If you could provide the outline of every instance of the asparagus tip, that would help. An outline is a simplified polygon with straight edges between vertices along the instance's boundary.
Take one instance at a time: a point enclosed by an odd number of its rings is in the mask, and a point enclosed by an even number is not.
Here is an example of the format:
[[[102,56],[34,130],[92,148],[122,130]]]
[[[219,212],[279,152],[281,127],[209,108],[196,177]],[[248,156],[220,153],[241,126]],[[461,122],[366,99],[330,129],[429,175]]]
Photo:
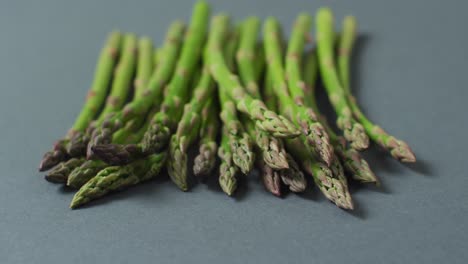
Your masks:
[[[58,173],[50,173],[44,176],[44,177],[46,181],[53,183],[64,183],[66,182],[66,178],[65,175]]]
[[[96,145],[91,147],[92,151],[96,157],[108,164],[113,165],[122,165],[127,164],[134,160],[143,156],[143,153],[138,145],[134,144],[121,145],[117,144],[108,144],[104,145]]]
[[[144,135],[142,141],[141,145],[142,147],[142,151],[146,153],[153,153],[165,147],[169,143],[170,139],[170,134],[171,136],[170,130],[167,126],[159,122],[153,122],[148,129]]]
[[[411,149],[404,141],[391,137],[391,138],[388,143],[391,149],[391,155],[398,160],[402,162],[411,163],[417,162],[416,161],[416,159],[415,155]]]
[[[352,147],[358,150],[363,150],[368,148],[369,144],[369,139],[362,125],[358,123],[354,123],[350,132],[349,137],[348,135]]]

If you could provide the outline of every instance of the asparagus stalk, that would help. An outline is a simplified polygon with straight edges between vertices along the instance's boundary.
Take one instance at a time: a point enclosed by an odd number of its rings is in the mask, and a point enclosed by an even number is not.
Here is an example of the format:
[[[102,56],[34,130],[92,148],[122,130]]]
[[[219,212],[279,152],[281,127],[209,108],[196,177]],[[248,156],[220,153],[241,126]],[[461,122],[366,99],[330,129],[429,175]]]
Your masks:
[[[338,65],[339,73],[344,93],[347,97],[348,103],[354,115],[363,126],[368,136],[381,147],[386,150],[396,159],[403,162],[416,162],[416,157],[406,142],[396,138],[386,132],[379,126],[370,121],[362,112],[357,103],[356,99],[352,94],[350,88],[350,75],[349,66],[350,56],[356,37],[356,33],[357,23],[355,18],[351,16],[347,16],[343,22],[343,27],[339,42]]]
[[[184,112],[180,121],[179,122],[176,133],[172,135],[169,149],[168,172],[171,179],[181,190],[186,191],[188,190],[187,164],[187,153],[188,149],[194,142],[198,136],[200,124],[200,115],[204,106],[210,107],[211,103],[211,99],[208,97],[213,93],[214,87],[214,83],[209,71],[204,69],[201,78],[194,91],[194,95],[189,103],[185,105]]]
[[[256,17],[249,17],[242,23],[240,32],[239,45],[238,49],[236,53],[236,61],[238,66],[239,76],[247,92],[253,97],[257,99],[260,97],[259,92],[258,86],[257,82],[259,74],[257,68],[259,67],[258,63],[260,63],[255,53],[256,50],[257,36],[260,29],[260,20]]]
[[[315,94],[314,95],[316,79],[318,71],[316,54],[314,49],[312,49],[306,53],[304,72],[305,87],[304,92],[306,95],[305,101],[306,105],[314,109],[319,116],[320,114],[322,123],[326,129],[334,148],[335,152],[340,158],[347,172],[349,172],[352,178],[360,182],[367,183],[372,183],[379,184],[379,180],[372,171],[364,158],[362,158],[358,151],[347,146],[346,141],[342,136],[338,136],[328,124],[325,116],[321,114],[317,106]]]
[[[215,166],[216,160],[216,155],[218,147],[216,139],[219,129],[219,121],[217,117],[216,107],[212,101],[212,107],[207,106],[202,110],[201,117],[201,126],[199,134],[200,136],[199,154],[195,157],[194,162],[193,171],[195,176],[200,177],[205,177],[209,175],[213,170]]]
[[[157,62],[157,58],[154,57],[157,52],[154,52],[152,40],[148,37],[142,37],[138,42],[138,57],[137,70],[136,77],[134,81],[135,93],[135,98],[140,98],[144,96],[145,87],[147,87],[149,79],[150,79],[153,71],[154,66]]]
[[[277,109],[279,108],[278,103],[275,93],[273,89],[273,84],[272,75],[271,71],[267,68],[266,71],[263,88],[264,86],[262,97],[263,98],[265,103],[269,109]]]
[[[365,132],[363,126],[354,119],[352,112],[346,99],[346,95],[342,86],[339,80],[337,71],[335,65],[335,59],[333,50],[334,36],[334,20],[332,12],[329,8],[320,8],[317,12],[316,20],[317,28],[317,44],[320,73],[329,98],[337,116],[337,125],[343,132],[344,136],[353,148],[360,150],[366,149],[369,144],[369,139]]]
[[[105,100],[109,84],[111,80],[113,70],[118,58],[120,51],[122,36],[120,32],[112,32],[109,36],[102,50],[97,63],[93,82],[88,94],[86,101],[81,111],[72,127],[64,138],[56,141],[52,150],[45,153],[39,166],[39,171],[44,171],[49,169],[61,162],[69,158],[66,150],[66,146],[71,137],[75,134],[84,132],[92,120],[94,119]]]
[[[239,75],[249,94],[256,99],[261,99],[258,84],[261,71],[262,65],[257,61],[263,61],[263,58],[259,57],[264,52],[254,52],[258,49],[256,41],[258,33],[260,29],[260,20],[256,17],[250,17],[243,22],[240,34],[240,43],[236,55],[237,63],[239,71]],[[246,119],[242,121],[246,128],[247,132],[249,133],[252,139],[261,150],[261,155],[267,165],[275,169],[279,169],[288,168],[288,164],[286,158],[286,153],[281,140],[260,129],[256,128],[254,123],[250,120]]]
[[[160,60],[162,49],[158,48],[157,48],[153,50],[153,65],[157,66],[156,65],[160,62]],[[150,77],[151,79],[151,76]]]
[[[160,65],[152,75],[144,92],[142,97],[137,100],[133,100],[124,107],[122,111],[119,111],[107,117],[104,122],[95,128],[92,137],[94,138],[91,143],[91,149],[96,145],[106,144],[110,142],[115,131],[121,128],[126,123],[147,113],[150,108],[154,105],[160,105],[163,98],[163,90],[173,73],[178,56],[184,31],[184,27],[183,23],[176,21],[171,24],[166,34],[166,38],[162,50],[160,58]],[[122,151],[122,149],[113,150],[114,146],[105,152],[118,151]],[[99,156],[96,152],[95,154]]]
[[[210,49],[211,51],[205,58],[210,66],[210,70],[214,78],[219,85],[220,89],[228,95],[233,100],[237,103],[236,107],[240,111],[246,114],[262,129],[279,137],[295,137],[300,133],[295,126],[290,121],[283,117],[278,115],[272,111],[268,110],[262,101],[252,98],[241,84],[238,77],[230,71],[223,57],[222,47],[223,39],[221,35],[215,40],[210,43]],[[226,16],[220,15],[223,19],[228,20],[230,19]]]
[[[184,28],[183,24],[179,22],[174,22],[168,29],[163,47],[159,52],[159,65],[153,73],[146,87],[148,87],[141,98],[126,105],[124,112],[120,112],[106,122],[108,126],[99,128],[102,134],[106,131],[116,131],[114,135],[118,133],[119,126],[115,126],[110,124],[119,124],[125,121],[128,123],[145,115],[147,110],[153,105],[156,107],[160,107],[164,91],[164,87],[172,74],[174,70],[179,50],[181,45]],[[135,144],[127,145],[121,145],[115,142],[115,144],[97,145],[92,147],[95,155],[105,162],[114,165],[128,163],[143,156],[141,152],[141,148]],[[125,117],[125,111],[129,111],[127,119]],[[147,100],[153,98],[153,102]]]
[[[73,198],[69,208],[73,209],[83,205],[93,200],[101,197],[112,191],[120,190],[139,183],[153,178],[158,175],[165,162],[166,154],[164,153],[154,154],[125,166],[114,166],[108,167],[102,170],[93,178],[80,188]]]
[[[268,67],[271,72],[271,77],[273,82],[274,92],[280,102],[280,112],[288,117],[296,123],[302,130],[301,140],[307,148],[324,162],[330,164],[333,157],[333,152],[329,142],[328,136],[324,130],[322,125],[318,122],[317,117],[313,110],[303,105],[303,93],[301,93],[302,85],[299,69],[299,57],[297,54],[302,51],[304,44],[304,36],[308,29],[307,15],[304,20],[300,15],[293,33],[294,33],[288,52],[287,60],[288,70],[288,79],[292,80],[289,86],[284,78],[285,72],[282,64],[281,53],[281,40],[279,37],[279,23],[275,18],[271,17],[265,21],[264,32],[264,46],[268,63]],[[296,100],[292,100],[293,95]]]
[[[136,65],[136,60],[137,40],[135,34],[126,34],[123,41],[122,54],[114,73],[114,77],[110,93],[107,97],[104,108],[97,119],[90,124],[87,129],[87,133],[83,132],[75,133],[71,139],[67,147],[68,153],[73,157],[82,157],[86,152],[87,142],[89,138],[89,134],[95,126],[101,124],[107,116],[121,109],[126,100],[131,87],[131,82]]]

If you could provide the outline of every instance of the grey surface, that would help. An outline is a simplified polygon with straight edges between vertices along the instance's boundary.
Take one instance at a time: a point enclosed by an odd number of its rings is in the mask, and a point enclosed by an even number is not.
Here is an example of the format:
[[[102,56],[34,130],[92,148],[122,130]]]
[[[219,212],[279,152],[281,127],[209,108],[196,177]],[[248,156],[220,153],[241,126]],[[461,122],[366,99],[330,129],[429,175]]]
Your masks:
[[[466,161],[468,128],[467,107],[468,93],[466,15],[467,1],[213,1],[214,11],[230,11],[237,19],[251,14],[278,16],[288,28],[298,12],[304,10],[314,11],[323,4],[330,4],[339,18],[348,13],[358,16],[364,37],[353,65],[356,69],[354,77],[357,95],[367,113],[394,134],[410,142],[421,162],[410,168],[395,162],[377,151],[371,151],[371,164],[384,183],[382,190],[353,186],[353,195],[358,208],[352,213],[340,210],[325,200],[315,188],[303,196],[289,195],[283,199],[275,198],[265,192],[255,178],[251,180],[238,199],[227,198],[214,186],[198,185],[190,193],[182,193],[167,181],[149,183],[101,200],[84,209],[71,211],[68,206],[73,193],[56,185],[45,182],[36,169],[42,153],[49,149],[53,141],[64,134],[79,110],[91,79],[96,56],[107,32],[115,28],[151,35],[159,44],[170,21],[176,18],[187,18],[190,13],[191,1],[1,1],[0,6],[0,81],[1,85],[0,108],[0,168],[2,173],[0,188],[0,263],[307,263],[462,263],[468,256],[466,248],[468,241],[468,206]]]

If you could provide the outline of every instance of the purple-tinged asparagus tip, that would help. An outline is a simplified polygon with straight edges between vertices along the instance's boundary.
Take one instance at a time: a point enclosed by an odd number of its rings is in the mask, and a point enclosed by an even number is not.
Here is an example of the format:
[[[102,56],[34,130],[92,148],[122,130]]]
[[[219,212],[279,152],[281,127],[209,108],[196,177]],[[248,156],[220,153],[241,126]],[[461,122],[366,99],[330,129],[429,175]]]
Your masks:
[[[120,145],[118,144],[109,144],[105,145],[98,145],[91,147],[94,156],[108,164],[113,165],[124,165],[143,157],[144,153],[142,152],[141,147],[135,144]]]
[[[50,151],[44,154],[44,155],[40,163],[39,168],[38,168],[40,172],[46,171],[52,168],[59,163],[67,158],[67,157],[66,153],[60,150],[53,150],[55,151]]]

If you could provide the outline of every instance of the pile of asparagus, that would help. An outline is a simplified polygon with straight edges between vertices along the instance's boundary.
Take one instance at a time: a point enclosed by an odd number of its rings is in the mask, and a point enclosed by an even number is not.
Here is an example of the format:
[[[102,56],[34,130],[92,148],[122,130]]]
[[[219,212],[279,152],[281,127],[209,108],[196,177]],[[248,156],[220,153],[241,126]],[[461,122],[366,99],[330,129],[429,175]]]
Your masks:
[[[220,187],[228,195],[234,195],[241,175],[248,175],[256,166],[259,170],[265,189],[279,197],[288,189],[292,192],[303,192],[307,186],[306,174],[311,176],[315,184],[327,198],[341,208],[353,210],[353,201],[348,189],[348,177],[358,182],[379,184],[379,181],[359,152],[367,148],[371,140],[387,151],[396,159],[403,162],[414,162],[416,158],[406,143],[390,135],[373,123],[362,113],[351,92],[349,67],[350,55],[356,36],[356,20],[351,15],[345,18],[339,35],[335,31],[333,14],[329,8],[320,8],[316,15],[316,47],[311,46],[312,17],[306,13],[299,14],[293,26],[289,40],[283,37],[281,25],[274,17],[268,17],[263,23],[256,17],[250,17],[235,26],[231,25],[228,15],[221,13],[211,18],[208,3],[201,1],[195,4],[190,23],[186,26],[178,20],[170,25],[162,47],[154,48],[151,39],[129,33],[111,32],[97,62],[94,79],[81,112],[69,132],[54,144],[53,149],[45,153],[39,168],[40,172],[49,170],[45,180],[78,189],[69,207],[75,208],[107,194],[157,177],[164,168],[173,182],[183,191],[189,191],[191,170],[199,181],[217,175]],[[336,114],[336,125],[342,134],[336,133],[318,107],[315,95],[318,79],[320,79]],[[192,168],[188,168],[189,160],[188,151],[191,146],[199,146]]]

